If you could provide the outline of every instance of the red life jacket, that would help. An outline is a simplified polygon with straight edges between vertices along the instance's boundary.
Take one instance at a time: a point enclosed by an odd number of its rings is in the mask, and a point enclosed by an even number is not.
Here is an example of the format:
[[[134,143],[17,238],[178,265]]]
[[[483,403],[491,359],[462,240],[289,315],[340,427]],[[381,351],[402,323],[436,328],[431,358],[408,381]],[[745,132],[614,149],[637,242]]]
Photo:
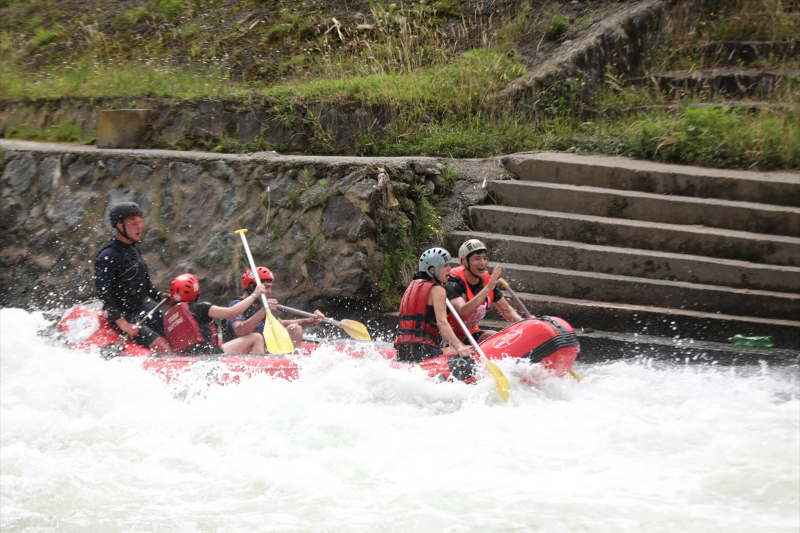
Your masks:
[[[440,333],[436,323],[430,323],[427,317],[428,297],[435,283],[431,281],[419,279],[412,281],[406,290],[401,301],[399,312],[400,317],[399,332],[394,344],[395,346],[406,343],[417,344],[425,344],[436,347],[441,345]]]
[[[212,335],[210,339],[205,339],[195,316],[190,311],[188,307],[188,303],[178,303],[164,315],[164,327],[166,339],[175,352],[182,353],[192,346],[205,343],[216,344],[217,340],[216,328],[213,320],[210,321],[209,326]]]
[[[470,333],[474,333],[480,329],[479,323],[483,318],[494,300],[494,291],[491,291],[482,305],[486,307],[480,307],[474,312],[472,316],[466,319],[462,319],[469,329]],[[463,281],[467,294],[466,302],[472,300],[475,296],[470,287],[470,285],[467,281],[464,266],[459,266],[450,271],[449,276],[457,278]],[[448,319],[451,326],[458,337],[463,339],[463,332],[461,327],[453,316],[449,316]],[[484,288],[487,285],[491,276],[488,272],[484,272],[483,277]],[[474,321],[474,325],[469,323]]]

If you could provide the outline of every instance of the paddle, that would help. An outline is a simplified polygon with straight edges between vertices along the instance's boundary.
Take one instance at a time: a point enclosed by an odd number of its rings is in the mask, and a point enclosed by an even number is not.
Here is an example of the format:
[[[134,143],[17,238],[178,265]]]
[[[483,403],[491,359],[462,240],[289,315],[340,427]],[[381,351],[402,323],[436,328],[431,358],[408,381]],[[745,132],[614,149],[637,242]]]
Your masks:
[[[353,320],[345,319],[340,322],[329,318],[323,318],[323,322],[329,323],[342,329],[354,339],[364,341],[371,341],[370,335],[365,325]],[[295,309],[281,305],[278,305],[278,309],[290,313],[311,318],[317,318],[319,317],[315,314],[304,311]]]
[[[480,347],[463,322],[450,301],[445,299],[448,308],[459,324],[473,346],[480,356],[495,381],[497,391],[504,402],[508,401],[509,391],[510,387],[508,379],[497,365],[489,360],[485,355]]]
[[[294,346],[288,332],[278,320],[271,314],[266,297],[262,293],[261,298],[266,314],[266,318],[263,333],[267,351],[273,354],[293,352]],[[234,232],[240,236],[243,244],[244,250],[248,259],[251,270],[258,285],[261,283],[245,234],[248,229],[241,229]]]
[[[124,333],[118,342],[113,345],[107,345],[101,349],[101,358],[108,360],[120,356],[123,350],[122,346],[130,337],[129,333]],[[162,305],[168,301],[168,298],[164,298],[151,310],[134,325],[138,328],[151,318],[157,309],[159,309]]]
[[[527,318],[534,318],[529,312],[506,281],[501,278],[497,281],[508,291],[509,294],[519,307]],[[580,383],[581,379],[577,373],[573,369],[570,369],[568,373]]]

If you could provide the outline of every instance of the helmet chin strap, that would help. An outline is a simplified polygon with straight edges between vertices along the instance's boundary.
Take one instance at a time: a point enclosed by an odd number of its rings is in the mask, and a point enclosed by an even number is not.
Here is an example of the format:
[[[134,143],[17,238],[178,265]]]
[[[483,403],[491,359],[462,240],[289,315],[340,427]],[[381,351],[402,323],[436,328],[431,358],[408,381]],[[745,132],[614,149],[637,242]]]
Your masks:
[[[128,235],[126,231],[124,220],[121,220],[117,223],[122,225],[122,230],[118,229],[118,232],[122,234],[126,239],[132,242],[132,240]]]

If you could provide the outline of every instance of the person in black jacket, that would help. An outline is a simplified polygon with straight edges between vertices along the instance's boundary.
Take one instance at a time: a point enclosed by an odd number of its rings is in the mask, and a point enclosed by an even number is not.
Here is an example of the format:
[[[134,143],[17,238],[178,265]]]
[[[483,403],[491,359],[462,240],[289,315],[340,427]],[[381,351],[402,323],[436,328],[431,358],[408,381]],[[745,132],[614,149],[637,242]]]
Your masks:
[[[171,354],[172,350],[164,337],[163,320],[163,313],[156,311],[151,318],[140,327],[134,325],[150,310],[144,303],[146,298],[157,301],[170,296],[160,293],[152,284],[146,264],[139,249],[135,244],[141,242],[143,210],[135,202],[124,202],[114,206],[110,213],[110,221],[117,233],[100,251],[95,262],[95,280],[97,292],[108,315],[108,320],[112,327],[129,335],[131,340],[160,354]]]

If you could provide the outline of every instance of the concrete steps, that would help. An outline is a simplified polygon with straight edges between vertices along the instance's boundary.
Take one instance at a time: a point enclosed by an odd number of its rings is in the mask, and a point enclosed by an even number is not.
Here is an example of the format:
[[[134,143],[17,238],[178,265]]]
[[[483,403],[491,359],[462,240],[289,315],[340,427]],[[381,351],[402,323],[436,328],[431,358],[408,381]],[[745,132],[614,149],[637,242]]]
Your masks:
[[[800,235],[800,207],[776,206],[748,202],[663,195],[634,191],[623,191],[589,186],[567,185],[527,181],[496,181],[489,184],[487,190],[497,203],[501,205],[623,219],[690,225],[699,225],[743,231],[781,235]]]
[[[800,207],[800,174],[785,172],[760,172],[714,169],[632,160],[626,158],[576,155],[564,153],[541,153],[505,156],[502,160],[507,170],[522,180],[599,187],[603,188],[700,198],[710,198],[766,204]]]
[[[800,293],[800,267],[793,267],[714,258],[684,254],[595,245],[569,241],[481,232],[457,231],[452,234],[452,241],[459,243],[471,238],[479,238],[491,249],[491,260],[506,263],[537,266],[655,279],[669,280],[779,292]]]
[[[629,160],[558,153],[508,155],[503,161],[507,169],[520,179],[489,182],[486,190],[497,205],[474,206],[470,210],[471,230],[450,233],[448,245],[454,250],[467,238],[478,237],[489,246],[491,263],[502,265],[505,277],[534,313],[562,316],[578,328],[637,335],[692,336],[699,341],[725,342],[736,333],[748,335],[773,334],[777,346],[795,350],[800,343],[800,174],[716,170]]]
[[[671,224],[574,214],[506,206],[486,205],[471,208],[470,212],[472,227],[487,232],[553,238],[594,244],[699,255],[728,259],[792,266],[800,265],[800,238],[676,224]]]

